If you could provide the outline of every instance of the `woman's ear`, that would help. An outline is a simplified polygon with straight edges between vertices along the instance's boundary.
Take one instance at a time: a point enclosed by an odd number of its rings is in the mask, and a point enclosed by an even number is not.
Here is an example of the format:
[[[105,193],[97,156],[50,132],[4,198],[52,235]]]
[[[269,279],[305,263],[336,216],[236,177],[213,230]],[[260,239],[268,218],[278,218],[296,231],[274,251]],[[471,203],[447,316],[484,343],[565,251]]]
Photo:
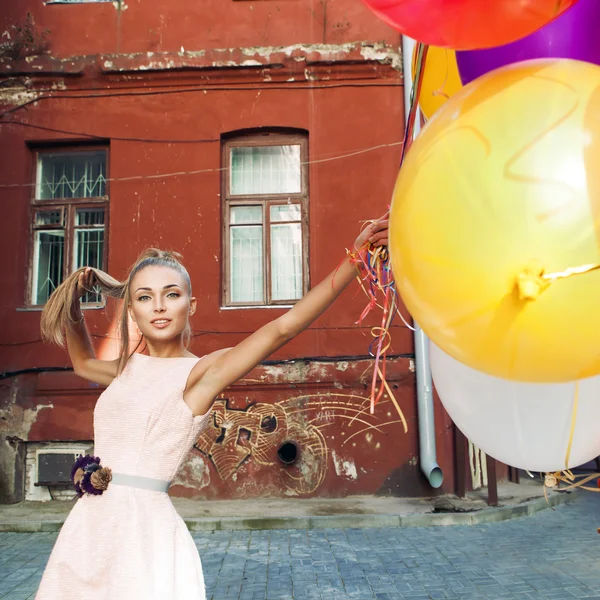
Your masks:
[[[197,305],[197,301],[195,297],[191,297],[190,300],[189,315],[192,316],[196,311]]]

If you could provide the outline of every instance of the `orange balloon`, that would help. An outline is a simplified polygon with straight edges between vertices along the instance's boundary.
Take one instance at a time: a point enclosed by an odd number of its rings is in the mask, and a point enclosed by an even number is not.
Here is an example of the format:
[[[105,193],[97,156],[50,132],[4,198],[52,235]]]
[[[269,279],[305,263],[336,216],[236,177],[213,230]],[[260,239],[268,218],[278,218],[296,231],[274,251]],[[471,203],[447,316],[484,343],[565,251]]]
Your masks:
[[[578,0],[362,0],[366,5],[380,18],[402,34],[429,45],[464,50],[482,49],[504,45],[530,35],[559,16],[576,3]]]
[[[451,97],[462,88],[462,84],[458,69],[455,51],[444,48],[432,47],[428,49],[422,77],[422,81],[419,103],[422,114],[428,119]],[[415,79],[417,56],[417,46],[415,46],[412,58],[412,78]]]

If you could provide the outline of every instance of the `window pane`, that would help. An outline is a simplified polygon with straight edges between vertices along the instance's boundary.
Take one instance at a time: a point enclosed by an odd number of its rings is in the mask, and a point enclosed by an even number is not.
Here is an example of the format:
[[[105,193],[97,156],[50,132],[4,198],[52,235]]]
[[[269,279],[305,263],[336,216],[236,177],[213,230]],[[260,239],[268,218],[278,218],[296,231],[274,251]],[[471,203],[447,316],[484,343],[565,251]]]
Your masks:
[[[97,209],[86,209],[77,209],[76,216],[76,226],[87,225],[104,225],[105,211],[103,208]]]
[[[258,205],[259,206],[232,206],[230,210],[230,224],[262,224],[262,206]]]
[[[296,300],[302,297],[302,236],[300,223],[276,225],[271,226],[271,288],[272,300],[276,301],[287,300]]]
[[[301,208],[299,204],[288,204],[286,205],[272,205],[270,208],[270,221],[301,221]]]
[[[39,155],[36,197],[43,200],[51,199],[97,197],[106,195],[106,153],[102,151],[87,151],[89,152],[65,153],[44,153]]]
[[[75,230],[74,243],[74,270],[86,266],[104,269],[103,259],[104,245],[104,227],[97,225],[94,229],[81,228]],[[90,210],[86,209],[77,211],[77,223],[80,224],[85,221],[87,225],[94,225],[104,222],[104,209],[95,210],[97,209]],[[100,293],[98,289],[94,292],[88,293],[82,298],[82,302],[87,303],[99,303],[103,300]]]
[[[63,212],[60,210],[52,211],[40,211],[36,212],[35,219],[35,226],[41,226],[55,225],[62,226],[63,224]]]
[[[231,148],[230,191],[231,195],[301,193],[301,172],[300,145],[284,145],[282,146],[269,146],[235,147]]]
[[[47,301],[51,294],[62,281],[63,275],[64,253],[64,231],[37,231],[35,235],[34,262],[34,278],[33,303],[39,305],[43,304]]]
[[[249,302],[264,302],[263,285],[264,281],[263,270],[263,226],[232,226],[230,230],[230,279],[231,301],[236,303]]]

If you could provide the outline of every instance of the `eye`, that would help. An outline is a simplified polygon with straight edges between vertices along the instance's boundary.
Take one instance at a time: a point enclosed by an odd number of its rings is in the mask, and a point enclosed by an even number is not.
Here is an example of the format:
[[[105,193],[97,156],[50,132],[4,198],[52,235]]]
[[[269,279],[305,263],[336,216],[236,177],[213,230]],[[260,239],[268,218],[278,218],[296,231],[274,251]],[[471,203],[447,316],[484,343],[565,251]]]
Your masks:
[[[180,297],[180,293],[176,292],[171,292],[166,296],[168,297],[172,297],[176,298]]]
[[[137,298],[138,301],[144,301],[149,299],[151,298],[147,295],[142,295]]]

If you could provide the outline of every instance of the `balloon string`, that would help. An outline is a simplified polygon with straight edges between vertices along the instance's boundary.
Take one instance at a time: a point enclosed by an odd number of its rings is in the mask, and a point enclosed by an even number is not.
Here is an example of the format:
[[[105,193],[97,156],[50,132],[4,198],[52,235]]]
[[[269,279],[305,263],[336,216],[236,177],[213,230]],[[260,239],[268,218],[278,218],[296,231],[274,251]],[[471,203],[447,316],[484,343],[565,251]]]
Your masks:
[[[410,99],[410,105],[404,139],[401,152],[400,163],[400,167],[402,166],[406,153],[412,142],[414,135],[415,123],[418,110],[418,102],[421,91],[426,60],[429,46],[418,41],[416,48],[416,61],[415,76],[413,81]]]
[[[561,489],[561,491],[569,491],[575,489],[584,489],[588,491],[600,492],[598,485],[594,487],[587,486],[586,484],[595,479],[598,480],[600,473],[574,475],[569,469],[561,472],[559,471],[552,473],[546,473],[544,480],[544,493],[547,500],[546,490],[557,486],[561,482],[566,483],[567,487]]]
[[[565,469],[569,470],[569,462],[574,436],[577,415],[579,395],[579,381],[577,381],[575,385],[571,423],[568,442],[565,459]]]
[[[547,280],[554,281],[558,279],[566,278],[574,275],[583,274],[600,269],[600,264],[589,264],[576,267],[572,267],[560,272],[553,273],[549,274],[544,274],[542,277]]]
[[[436,97],[437,96],[443,96],[447,101],[450,97],[444,90],[448,82],[449,78],[450,69],[449,68],[449,61],[448,57],[449,51],[448,49],[444,49],[445,57],[445,76],[442,85],[438,89],[433,91],[432,96]]]
[[[569,491],[575,489],[582,489],[595,492],[600,492],[599,484],[600,486],[599,473],[576,475],[569,469],[569,462],[574,436],[577,417],[579,398],[579,380],[575,385],[571,422],[565,460],[565,470],[554,472],[544,474],[544,497],[548,503],[547,490],[558,486],[560,482],[566,483],[567,486],[560,491]],[[598,481],[595,487],[585,485],[594,479]]]
[[[520,299],[530,301],[534,300],[553,283],[559,279],[563,279],[576,275],[588,273],[600,269],[600,264],[590,264],[567,268],[564,271],[546,274],[544,273],[544,269],[538,261],[533,261],[524,267],[523,271],[516,277],[516,286]]]
[[[368,352],[375,359],[370,394],[370,413],[374,415],[374,407],[380,401],[385,391],[397,411],[406,433],[408,431],[407,422],[400,407],[386,378],[387,354],[392,342],[390,330],[395,314],[401,314],[397,308],[398,298],[390,264],[389,254],[386,247],[375,247],[369,244],[358,251],[347,251],[351,261],[359,268],[360,274],[357,279],[361,288],[367,296],[369,300],[356,323],[360,325],[374,307],[381,307],[382,313],[380,325],[371,328],[372,341]]]

